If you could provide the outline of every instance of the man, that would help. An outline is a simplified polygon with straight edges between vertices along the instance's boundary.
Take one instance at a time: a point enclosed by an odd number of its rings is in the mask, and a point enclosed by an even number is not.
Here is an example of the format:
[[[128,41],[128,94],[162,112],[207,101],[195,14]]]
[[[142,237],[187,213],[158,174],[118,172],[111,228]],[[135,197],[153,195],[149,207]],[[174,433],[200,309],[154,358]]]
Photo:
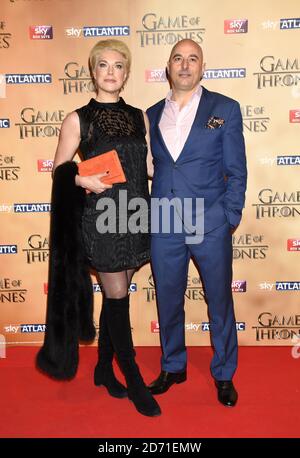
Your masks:
[[[152,187],[152,197],[170,201],[177,200],[173,216],[178,212],[178,201],[184,205],[185,198],[190,198],[194,202],[204,198],[204,227],[201,238],[193,240],[194,233],[186,219],[182,219],[184,228],[182,234],[175,230],[172,223],[169,231],[165,231],[162,223],[152,236],[152,266],[156,288],[162,350],[161,372],[158,378],[148,386],[153,395],[164,393],[174,384],[184,382],[187,376],[186,367],[184,296],[187,284],[188,265],[191,255],[199,267],[207,301],[210,321],[210,329],[214,352],[211,364],[211,372],[217,388],[218,400],[225,406],[235,406],[238,396],[232,381],[237,365],[237,336],[231,287],[232,277],[232,234],[240,222],[245,196],[247,174],[241,112],[237,102],[220,94],[209,91],[200,85],[204,70],[202,49],[195,41],[184,39],[176,44],[172,50],[167,67],[171,90],[166,98],[148,109],[151,131],[151,146],[154,162],[154,173]],[[155,225],[162,214],[155,212],[153,216]],[[197,211],[192,210],[190,220],[197,220]]]

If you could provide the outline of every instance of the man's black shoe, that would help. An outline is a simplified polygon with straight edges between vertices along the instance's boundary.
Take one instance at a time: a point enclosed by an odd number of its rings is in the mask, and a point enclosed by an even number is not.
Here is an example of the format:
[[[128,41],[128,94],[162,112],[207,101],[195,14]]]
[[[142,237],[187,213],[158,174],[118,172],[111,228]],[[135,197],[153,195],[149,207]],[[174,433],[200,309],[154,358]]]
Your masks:
[[[238,394],[234,387],[232,381],[219,381],[215,380],[215,384],[217,388],[218,392],[218,398],[219,402],[226,406],[233,407],[236,403],[238,398]]]
[[[174,384],[178,384],[183,382],[186,381],[187,376],[186,371],[178,373],[172,373],[165,371],[161,371],[161,372],[158,378],[149,385],[148,388],[153,395],[157,394],[161,394],[165,392]]]

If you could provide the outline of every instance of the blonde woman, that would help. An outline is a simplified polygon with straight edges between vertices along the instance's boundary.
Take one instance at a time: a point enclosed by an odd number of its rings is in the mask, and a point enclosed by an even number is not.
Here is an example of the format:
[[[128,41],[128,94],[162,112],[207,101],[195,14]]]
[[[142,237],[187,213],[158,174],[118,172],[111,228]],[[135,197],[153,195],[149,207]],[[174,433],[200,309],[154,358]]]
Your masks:
[[[63,123],[54,162],[54,170],[59,165],[73,158],[78,148],[85,160],[104,153],[115,148],[117,152],[126,177],[126,183],[109,185],[100,181],[106,172],[86,177],[75,175],[76,185],[88,190],[82,223],[84,247],[92,268],[98,272],[103,289],[103,302],[99,327],[99,360],[94,373],[95,384],[105,386],[110,395],[119,398],[128,397],[140,413],[149,416],[156,416],[161,414],[159,406],[145,385],[136,362],[132,339],[129,312],[129,301],[128,288],[135,270],[149,260],[150,247],[149,232],[129,231],[125,233],[119,231],[119,221],[125,216],[119,208],[120,191],[126,191],[128,200],[138,197],[149,203],[148,174],[152,176],[152,158],[148,144],[148,123],[146,115],[140,110],[127,104],[119,95],[130,74],[131,56],[128,48],[121,40],[109,39],[99,41],[91,51],[89,59],[90,72],[95,85],[96,97],[91,99],[88,104],[69,114]],[[116,206],[116,220],[113,225],[117,230],[100,234],[96,226],[97,219],[104,211],[96,208],[104,197],[112,199]],[[127,389],[115,378],[112,363],[115,352],[127,383]]]

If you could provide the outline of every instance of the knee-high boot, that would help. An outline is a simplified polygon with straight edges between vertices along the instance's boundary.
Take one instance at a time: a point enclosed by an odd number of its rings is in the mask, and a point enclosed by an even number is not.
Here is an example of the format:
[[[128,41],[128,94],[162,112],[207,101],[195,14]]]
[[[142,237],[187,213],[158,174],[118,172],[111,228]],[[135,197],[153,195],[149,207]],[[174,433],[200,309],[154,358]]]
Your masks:
[[[123,385],[117,380],[113,371],[113,361],[114,349],[110,337],[106,321],[106,303],[107,299],[104,297],[99,323],[98,355],[98,362],[95,368],[94,375],[94,382],[96,386],[102,385],[106,387],[110,395],[117,398],[122,398],[127,397],[127,391],[124,385]]]
[[[160,407],[146,386],[140,373],[138,366],[135,361],[135,351],[134,351],[131,331],[129,311],[129,295],[119,299],[107,299],[106,311],[107,317],[107,323],[113,345],[121,368],[125,376],[127,385],[128,397],[134,404],[138,412],[144,415],[151,416],[156,416],[161,414]]]

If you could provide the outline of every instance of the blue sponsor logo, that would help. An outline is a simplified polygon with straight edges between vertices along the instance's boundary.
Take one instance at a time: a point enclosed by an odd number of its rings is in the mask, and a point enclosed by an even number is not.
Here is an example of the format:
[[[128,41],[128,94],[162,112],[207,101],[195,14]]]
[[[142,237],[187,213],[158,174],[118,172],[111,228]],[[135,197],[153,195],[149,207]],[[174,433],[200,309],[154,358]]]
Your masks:
[[[47,84],[52,83],[52,75],[47,73],[48,74],[6,74],[5,76],[6,80],[6,84]]]
[[[93,292],[96,293],[100,292],[102,291],[102,287],[100,283],[97,283],[93,284]],[[137,290],[137,284],[135,283],[131,283],[128,290],[130,292],[136,292]]]
[[[236,78],[245,78],[246,76],[246,68],[228,68],[226,69],[207,69],[204,73],[204,79],[217,79]]]
[[[246,326],[245,322],[236,322],[236,330],[239,331],[244,331],[246,330]],[[208,322],[202,322],[201,327],[202,331],[209,331],[210,329],[210,323]]]
[[[291,166],[296,165],[300,165],[300,155],[295,155],[291,156],[277,156],[277,165],[286,165]]]
[[[45,212],[50,212],[51,210],[51,204],[49,203],[15,203],[14,206],[14,212],[17,213],[31,213],[38,212],[36,213]]]
[[[10,126],[10,120],[7,118],[3,118],[1,119],[0,120],[0,128],[9,128]]]
[[[0,245],[0,254],[17,254],[18,252],[17,245]]]
[[[136,292],[137,290],[137,284],[135,283],[131,283],[129,287],[129,292]]]
[[[130,34],[130,27],[128,26],[87,26],[83,27],[83,36],[86,37],[93,37],[114,36],[129,36]]]
[[[94,283],[93,286],[93,292],[96,293],[100,292],[102,291],[101,286],[99,283]]]
[[[286,18],[284,19],[280,19],[280,29],[284,30],[299,29],[300,29],[300,18]]]
[[[45,332],[46,326],[45,324],[21,324],[19,328],[21,333],[36,333]]]
[[[298,281],[294,281],[290,282],[286,281],[276,281],[276,290],[281,291],[300,291],[300,282]]]

